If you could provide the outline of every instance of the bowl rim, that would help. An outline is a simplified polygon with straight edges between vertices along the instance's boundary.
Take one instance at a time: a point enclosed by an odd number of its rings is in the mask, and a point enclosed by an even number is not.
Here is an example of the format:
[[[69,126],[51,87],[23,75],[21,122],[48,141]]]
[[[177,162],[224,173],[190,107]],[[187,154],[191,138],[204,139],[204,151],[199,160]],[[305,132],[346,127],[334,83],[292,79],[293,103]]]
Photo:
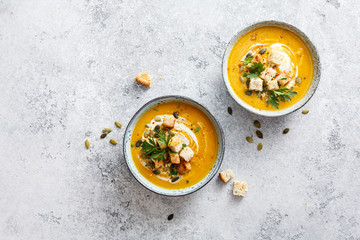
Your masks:
[[[124,136],[123,137],[123,157],[126,163],[128,169],[136,180],[142,186],[150,191],[163,196],[174,197],[179,197],[188,195],[192,193],[196,192],[201,189],[211,181],[216,175],[220,168],[222,164],[225,153],[225,136],[221,125],[212,113],[202,104],[188,97],[183,96],[179,95],[165,95],[163,96],[157,97],[147,102],[137,110],[130,120],[126,127]],[[130,131],[130,125],[135,121],[138,116],[147,106],[155,104],[162,100],[166,100],[168,99],[179,99],[184,100],[196,104],[203,108],[198,110],[204,111],[205,110],[207,114],[213,118],[214,122],[217,126],[219,130],[220,135],[217,140],[221,141],[222,145],[216,160],[214,163],[215,168],[213,172],[205,182],[190,191],[174,195],[175,194],[159,192],[154,189],[149,189],[146,185],[142,183],[134,173],[135,170],[129,166],[129,161],[133,161],[133,159],[128,159],[125,153],[126,145],[125,143],[127,138]],[[166,190],[171,191],[171,189],[167,189],[163,188]],[[209,175],[207,175],[203,178],[205,178]],[[210,170],[208,174],[212,171]],[[155,184],[151,183],[152,184],[156,186]],[[181,190],[185,190],[185,188]]]
[[[268,117],[275,117],[284,116],[294,112],[298,110],[304,106],[313,96],[317,89],[320,82],[321,76],[321,65],[319,53],[316,47],[311,40],[305,33],[295,26],[291,24],[284,22],[276,20],[266,20],[264,21],[256,21],[248,25],[244,28],[237,32],[228,42],[224,51],[222,61],[222,77],[228,91],[233,99],[241,106],[247,110],[257,115]],[[302,40],[309,50],[309,52],[311,48],[315,54],[311,53],[311,56],[314,63],[314,71],[315,69],[315,61],[317,64],[317,72],[314,72],[313,79],[312,79],[315,84],[313,89],[309,89],[304,98],[309,94],[306,100],[304,101],[296,107],[292,109],[296,104],[282,110],[275,111],[271,111],[258,109],[248,104],[239,97],[236,94],[231,86],[228,78],[227,71],[228,58],[234,46],[234,45],[230,46],[240,34],[244,35],[250,31],[263,26],[273,26],[283,28],[293,33],[297,36]],[[293,31],[289,28],[291,28],[298,32]],[[298,33],[302,34],[301,38]],[[302,38],[303,36],[306,41]],[[238,39],[234,44],[239,40]]]

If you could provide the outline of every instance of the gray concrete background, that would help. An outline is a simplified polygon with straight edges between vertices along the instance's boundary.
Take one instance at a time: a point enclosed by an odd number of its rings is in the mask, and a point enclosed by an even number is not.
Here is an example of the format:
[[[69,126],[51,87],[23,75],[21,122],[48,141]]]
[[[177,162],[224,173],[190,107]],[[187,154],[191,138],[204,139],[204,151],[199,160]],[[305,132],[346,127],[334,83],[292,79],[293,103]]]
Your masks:
[[[0,239],[342,239],[360,239],[360,201],[359,92],[359,22],[360,1],[355,0],[281,1],[149,1],[1,0],[0,5],[0,171]],[[125,129],[115,129],[113,122],[119,119],[125,126],[138,108],[151,99],[166,94],[176,94],[188,96],[206,105],[222,124],[226,137],[226,152],[222,169],[232,168],[236,175],[235,179],[248,181],[249,193],[244,199],[232,197],[230,184],[224,184],[215,178],[203,189],[191,195],[179,198],[162,197],[146,190],[136,182],[127,169],[122,154],[122,139]],[[306,106],[311,112],[304,116],[300,112],[274,119],[258,117],[247,112],[235,103],[226,90],[221,74],[222,55],[226,44],[236,32],[254,22],[269,19],[285,21],[303,30],[319,49],[322,63],[322,78],[316,94]],[[245,143],[245,137],[253,132],[252,121],[258,118],[262,123],[264,150],[258,153],[255,144]],[[133,80],[139,71],[150,73],[154,78],[151,90],[140,87]],[[112,136],[121,143],[114,147],[98,137],[103,127],[114,127]],[[93,145],[90,151],[84,148],[84,138],[89,138]],[[283,137],[281,131],[288,126],[292,130]],[[233,116],[227,114],[227,106],[233,107]],[[174,220],[168,221],[167,216],[174,212]]]

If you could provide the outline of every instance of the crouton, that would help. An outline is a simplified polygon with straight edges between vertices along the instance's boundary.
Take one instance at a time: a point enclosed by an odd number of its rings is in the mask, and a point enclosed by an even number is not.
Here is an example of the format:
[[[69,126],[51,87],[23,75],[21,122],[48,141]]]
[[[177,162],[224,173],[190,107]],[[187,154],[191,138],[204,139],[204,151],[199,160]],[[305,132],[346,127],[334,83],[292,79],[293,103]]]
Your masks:
[[[177,170],[179,174],[183,175],[189,172],[190,169],[191,171],[191,164],[189,163],[186,164],[186,162],[182,162],[179,164],[175,166],[177,166]]]
[[[175,164],[179,164],[180,162],[180,158],[179,154],[175,153],[171,153],[169,154],[171,163]]]
[[[291,78],[286,75],[282,73],[278,75],[275,79],[277,82],[278,80],[278,83],[282,86],[286,85],[289,81],[290,83]]]
[[[182,141],[179,137],[175,136],[170,140],[169,145],[168,145],[172,152],[178,153],[182,148]]]
[[[163,121],[162,126],[166,127],[164,128],[172,129],[174,127],[175,123],[176,120],[174,116],[170,115],[169,115],[165,117]]]
[[[145,86],[150,88],[152,77],[148,74],[144,73],[140,73],[136,76],[135,80],[141,84]]]
[[[286,88],[290,89],[294,87],[296,82],[295,78],[291,79],[291,80],[286,86],[285,84],[285,88]]]
[[[233,187],[233,195],[236,196],[245,196],[248,190],[248,187],[246,182],[239,181],[235,181]]]
[[[275,69],[269,67],[267,68],[262,72],[261,73],[259,77],[265,81],[265,83],[267,83],[271,81],[276,75],[276,73],[277,73]]]
[[[255,54],[254,60],[253,58],[252,62],[260,62],[264,64],[266,63],[266,59],[264,58],[259,54],[257,54],[256,56]]]
[[[219,176],[221,180],[225,183],[229,181],[232,177],[234,177],[233,171],[230,169],[224,171],[219,173]]]
[[[180,158],[187,162],[189,162],[194,155],[194,154],[193,150],[189,147],[185,147],[185,148],[181,150],[180,154]]]
[[[259,78],[253,78],[250,80],[249,89],[249,90],[260,91],[264,90],[263,89],[263,80]]]
[[[267,84],[267,89],[270,90],[274,90],[279,89],[278,82],[275,80],[271,80],[273,81],[269,81]]]

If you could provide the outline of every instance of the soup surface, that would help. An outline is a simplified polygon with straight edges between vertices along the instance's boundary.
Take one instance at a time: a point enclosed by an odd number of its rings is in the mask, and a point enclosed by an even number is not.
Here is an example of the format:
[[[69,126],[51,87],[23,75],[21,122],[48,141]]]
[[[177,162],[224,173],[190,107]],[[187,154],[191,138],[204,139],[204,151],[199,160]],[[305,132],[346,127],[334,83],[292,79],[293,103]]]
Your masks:
[[[216,160],[218,151],[218,140],[216,131],[214,126],[210,119],[198,108],[189,104],[182,102],[173,101],[171,102],[162,103],[145,113],[136,124],[131,137],[131,152],[133,160],[138,170],[147,180],[160,187],[168,189],[180,189],[189,187],[201,181],[209,172],[213,166]]]
[[[230,84],[237,96],[250,105],[258,109],[274,111],[284,109],[293,105],[303,98],[309,89],[312,82],[314,69],[312,58],[309,50],[303,41],[296,35],[290,31],[283,28],[270,26],[272,27],[260,27],[249,32],[239,39],[233,48],[229,56],[227,70]]]

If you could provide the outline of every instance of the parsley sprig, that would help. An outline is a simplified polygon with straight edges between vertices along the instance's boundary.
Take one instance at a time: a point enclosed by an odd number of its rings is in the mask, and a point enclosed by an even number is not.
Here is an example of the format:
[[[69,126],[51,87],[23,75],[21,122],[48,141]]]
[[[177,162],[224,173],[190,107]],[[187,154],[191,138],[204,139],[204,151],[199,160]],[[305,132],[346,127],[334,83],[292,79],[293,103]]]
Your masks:
[[[249,68],[248,66],[249,72],[244,72],[243,76],[251,79],[253,78],[257,78],[261,72],[265,70],[265,67],[263,63],[259,62],[254,62]]]
[[[269,104],[278,109],[280,99],[283,102],[292,100],[291,98],[295,96],[298,93],[292,89],[285,88],[281,88],[281,89],[272,90],[268,90],[268,98],[267,102],[268,106]]]
[[[165,153],[168,152],[168,147],[164,148],[160,148],[156,143],[154,139],[150,138],[149,137],[149,142],[145,141],[143,142],[141,146],[146,155],[153,159],[160,161],[164,161],[165,159]],[[165,133],[161,132],[160,131],[158,140],[159,144],[161,142],[163,145],[168,146],[168,144],[171,138],[170,134],[166,137]]]
[[[254,57],[252,56],[248,56],[250,57],[246,57],[243,62],[243,65],[246,66],[252,61]]]

